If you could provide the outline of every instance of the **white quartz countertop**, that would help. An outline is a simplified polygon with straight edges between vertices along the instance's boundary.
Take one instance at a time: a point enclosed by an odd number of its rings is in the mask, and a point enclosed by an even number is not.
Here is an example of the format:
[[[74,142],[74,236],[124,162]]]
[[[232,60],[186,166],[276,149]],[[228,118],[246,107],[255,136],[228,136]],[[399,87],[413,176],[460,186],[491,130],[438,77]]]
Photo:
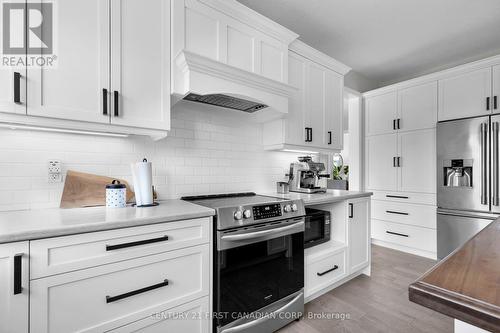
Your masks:
[[[318,193],[310,194],[291,192],[289,194],[267,193],[262,194],[276,197],[295,200],[302,199],[306,206],[309,205],[332,203],[352,199],[363,197],[368,197],[374,194],[372,192],[356,191],[336,190],[332,190],[328,189],[326,193]]]
[[[212,216],[216,213],[213,209],[204,207],[180,200],[166,200],[161,202],[159,206],[139,208],[134,207],[118,208],[92,207],[86,208],[64,209],[59,208],[21,211],[0,212],[0,243],[4,243],[91,232],[167,222]]]

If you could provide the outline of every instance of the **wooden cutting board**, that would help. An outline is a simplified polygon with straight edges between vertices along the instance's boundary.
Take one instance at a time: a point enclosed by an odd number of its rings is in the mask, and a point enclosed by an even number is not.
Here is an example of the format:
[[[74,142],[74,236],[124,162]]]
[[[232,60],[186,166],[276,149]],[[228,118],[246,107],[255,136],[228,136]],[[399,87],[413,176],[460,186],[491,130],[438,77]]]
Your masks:
[[[127,202],[132,202],[134,197],[134,193],[131,189],[129,184],[125,180],[74,171],[68,170],[65,181],[64,188],[60,204],[60,208],[77,208],[93,206],[104,206],[106,203],[106,185],[111,183],[114,179],[118,180],[127,187],[126,196]]]

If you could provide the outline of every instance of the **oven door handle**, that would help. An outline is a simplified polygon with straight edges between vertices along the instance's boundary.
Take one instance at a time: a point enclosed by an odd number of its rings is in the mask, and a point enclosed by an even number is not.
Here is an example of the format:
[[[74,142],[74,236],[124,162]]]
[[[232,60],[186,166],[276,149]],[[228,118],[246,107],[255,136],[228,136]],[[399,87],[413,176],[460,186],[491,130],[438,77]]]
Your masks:
[[[298,230],[294,232],[299,232],[304,230],[304,222],[302,221],[293,224],[282,227],[270,229],[265,230],[233,235],[225,235],[221,237],[221,240],[226,241],[241,241],[264,237],[273,235],[281,233],[285,231],[293,230],[294,228]]]
[[[244,332],[259,325],[273,317],[279,318],[278,314],[288,311],[288,309],[292,308],[294,304],[303,299],[303,293],[301,292],[289,302],[279,308],[275,310],[269,316],[263,316],[253,321],[237,326],[226,329],[224,329],[219,333],[231,333]]]

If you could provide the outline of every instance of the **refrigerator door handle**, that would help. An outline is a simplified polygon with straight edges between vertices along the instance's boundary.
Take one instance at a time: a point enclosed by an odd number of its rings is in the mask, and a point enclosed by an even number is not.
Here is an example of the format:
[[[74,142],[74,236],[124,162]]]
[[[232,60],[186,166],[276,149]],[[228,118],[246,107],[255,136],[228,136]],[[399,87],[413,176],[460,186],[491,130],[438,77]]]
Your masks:
[[[499,143],[499,122],[492,122],[492,151],[493,149],[492,156],[493,161],[492,164],[492,188],[493,186],[492,193],[492,205],[499,206],[499,188],[498,184],[499,176],[498,149]]]
[[[488,205],[487,198],[487,129],[488,125],[485,123],[481,123],[480,127],[481,129],[481,205]]]

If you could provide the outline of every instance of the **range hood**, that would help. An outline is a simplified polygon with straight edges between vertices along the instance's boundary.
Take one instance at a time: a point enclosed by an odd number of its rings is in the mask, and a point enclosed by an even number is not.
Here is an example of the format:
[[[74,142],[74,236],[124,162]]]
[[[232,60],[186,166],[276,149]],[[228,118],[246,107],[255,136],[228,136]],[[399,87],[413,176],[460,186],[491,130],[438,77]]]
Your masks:
[[[175,59],[173,69],[173,104],[183,101],[198,103],[203,105],[248,113],[255,117],[255,121],[267,121],[284,117],[288,112],[288,100],[296,88],[286,84],[270,79],[263,76],[234,67],[206,57],[184,50],[179,53]]]

